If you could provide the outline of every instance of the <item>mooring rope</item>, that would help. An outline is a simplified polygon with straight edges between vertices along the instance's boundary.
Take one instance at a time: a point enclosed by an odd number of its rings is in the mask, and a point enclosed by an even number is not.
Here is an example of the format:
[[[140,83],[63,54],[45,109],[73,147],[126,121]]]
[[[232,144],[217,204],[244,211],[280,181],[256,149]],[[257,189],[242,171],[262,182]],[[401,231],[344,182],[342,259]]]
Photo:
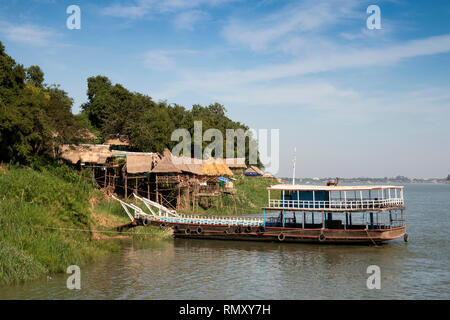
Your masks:
[[[138,234],[131,232],[125,232],[110,230],[100,230],[80,229],[72,228],[54,227],[36,226],[32,226],[32,228],[52,229],[56,230],[71,231],[91,232],[93,233],[97,232],[98,233],[105,233],[122,234],[141,235],[149,235],[152,233],[142,233]]]

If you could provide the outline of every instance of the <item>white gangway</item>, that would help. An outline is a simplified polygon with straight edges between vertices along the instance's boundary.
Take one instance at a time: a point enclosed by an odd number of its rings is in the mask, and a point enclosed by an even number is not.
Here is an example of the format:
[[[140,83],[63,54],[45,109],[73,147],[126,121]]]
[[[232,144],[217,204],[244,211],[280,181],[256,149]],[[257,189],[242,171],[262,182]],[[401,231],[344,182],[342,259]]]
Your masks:
[[[263,217],[231,217],[190,215],[182,215],[177,213],[176,210],[171,210],[155,202],[143,197],[141,197],[133,193],[133,196],[137,199],[143,202],[146,207],[150,212],[150,215],[137,206],[121,200],[114,196],[113,199],[119,201],[122,206],[131,220],[131,221],[140,220],[144,225],[148,225],[152,220],[157,221],[161,221],[169,223],[186,223],[203,224],[237,226],[258,226],[263,225]],[[129,209],[134,210],[134,216],[130,213]],[[154,210],[155,207],[158,210]]]

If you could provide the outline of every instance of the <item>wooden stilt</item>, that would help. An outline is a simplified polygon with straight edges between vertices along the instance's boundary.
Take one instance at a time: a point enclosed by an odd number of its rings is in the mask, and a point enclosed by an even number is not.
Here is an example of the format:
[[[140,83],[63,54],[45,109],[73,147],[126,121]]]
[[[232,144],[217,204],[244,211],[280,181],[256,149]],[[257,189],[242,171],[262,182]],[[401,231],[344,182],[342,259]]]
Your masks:
[[[125,199],[127,199],[127,188],[128,190],[127,185],[127,175],[126,172],[124,176],[125,178]]]

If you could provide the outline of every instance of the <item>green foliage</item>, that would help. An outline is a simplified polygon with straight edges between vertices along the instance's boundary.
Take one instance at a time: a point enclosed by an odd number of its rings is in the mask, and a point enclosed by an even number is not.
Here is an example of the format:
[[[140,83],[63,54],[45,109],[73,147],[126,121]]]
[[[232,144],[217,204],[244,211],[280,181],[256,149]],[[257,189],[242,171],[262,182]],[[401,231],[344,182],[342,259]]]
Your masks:
[[[2,197],[0,204],[0,224],[2,231],[0,235],[0,282],[6,283],[30,280],[50,272],[64,272],[69,265],[74,264],[80,265],[92,261],[97,257],[108,252],[111,248],[99,242],[90,241],[90,230],[92,222],[90,215],[89,200],[93,188],[87,180],[76,176],[77,173],[64,166],[60,168],[44,169],[37,171],[17,166],[7,165],[5,173],[0,173],[0,193]],[[71,231],[67,229],[82,230],[87,231]]]
[[[56,148],[58,144],[83,140],[79,133],[87,129],[71,114],[72,101],[63,90],[56,86],[48,86],[44,84],[44,74],[38,66],[32,66],[27,69],[15,62],[4,50],[4,46],[0,42],[0,161],[28,164],[38,157],[47,155],[56,156]]]
[[[112,85],[111,81],[106,77],[102,76],[88,78],[88,102],[82,106],[83,113],[90,121],[93,127],[100,132],[103,138],[111,134],[119,134],[128,135],[135,149],[140,151],[161,152],[166,148],[172,149],[179,141],[171,141],[171,134],[176,129],[187,129],[191,136],[192,156],[194,152],[194,121],[202,121],[202,132],[212,128],[217,129],[223,134],[223,151],[226,152],[226,129],[241,129],[245,132],[249,128],[238,122],[233,121],[227,117],[225,107],[216,102],[208,106],[194,105],[190,111],[177,104],[169,105],[164,101],[156,103],[151,97],[137,93],[132,93],[119,84]],[[245,153],[248,161],[249,149],[250,144],[256,145],[256,140],[250,136],[247,140]],[[202,152],[211,141],[203,141],[201,146]],[[258,158],[258,166],[263,167]]]
[[[0,283],[15,283],[35,279],[49,273],[65,271],[69,265],[82,265],[91,262],[108,253],[119,249],[121,244],[114,241],[93,241],[94,235],[101,234],[105,240],[117,235],[114,228],[129,221],[120,204],[111,200],[102,200],[96,206],[92,205],[102,196],[91,180],[68,166],[48,166],[35,170],[16,165],[5,165],[0,172],[0,229]],[[170,238],[170,234],[156,228],[137,227],[126,232],[125,236],[136,240],[165,239]],[[107,225],[102,225],[102,220]]]
[[[198,213],[206,215],[225,215],[229,216],[235,214],[240,215],[256,213],[260,213],[262,212],[261,208],[268,205],[268,196],[267,187],[277,183],[276,179],[271,179],[260,177],[254,177],[238,176],[236,181],[234,183],[236,190],[236,195],[223,194],[220,206],[217,199],[210,199],[210,207],[207,209],[203,209],[200,205]],[[187,213],[192,214],[192,211],[187,211]]]
[[[42,70],[41,70],[39,66],[30,66],[26,71],[26,82],[32,85],[32,86],[42,88],[43,86],[44,78],[44,74]]]

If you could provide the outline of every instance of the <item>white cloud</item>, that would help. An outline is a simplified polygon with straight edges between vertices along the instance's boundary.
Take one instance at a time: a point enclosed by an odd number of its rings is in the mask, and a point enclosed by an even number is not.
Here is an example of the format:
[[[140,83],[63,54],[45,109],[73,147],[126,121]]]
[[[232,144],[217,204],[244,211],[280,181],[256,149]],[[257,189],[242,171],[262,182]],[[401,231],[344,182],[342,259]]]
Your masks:
[[[164,70],[173,68],[175,65],[175,61],[170,57],[169,56],[168,52],[161,50],[150,50],[152,51],[147,51],[143,56],[143,62],[146,67],[153,70]]]
[[[129,18],[133,19],[142,17],[148,13],[148,9],[144,7],[140,6],[124,6],[115,4],[109,7],[104,8],[103,13],[104,14],[110,16],[124,18]]]
[[[317,31],[326,26],[334,24],[343,19],[350,19],[355,16],[354,9],[360,3],[354,0],[328,1],[318,0],[316,1],[305,1],[299,4],[289,5],[285,7],[277,12],[256,20],[252,19],[248,21],[232,19],[224,28],[223,33],[224,37],[231,43],[250,47],[253,50],[263,50],[273,43],[281,43],[285,41],[285,36],[296,34],[303,34]]]
[[[35,46],[44,46],[48,45],[51,41],[60,36],[58,33],[48,28],[43,27],[34,25],[15,25],[7,24],[3,26],[0,33],[4,35],[6,39],[11,41],[25,44]]]
[[[450,52],[450,35],[445,35],[414,40],[374,49],[350,49],[321,54],[316,56],[312,55],[304,59],[296,59],[287,63],[261,66],[245,70],[229,70],[200,72],[181,68],[177,69],[179,80],[160,92],[156,92],[152,95],[173,99],[187,94],[199,97],[205,101],[219,101],[228,105],[247,107],[256,107],[286,105],[322,111],[322,117],[330,121],[335,118],[345,123],[363,123],[387,114],[391,116],[396,112],[402,112],[407,115],[436,113],[449,112],[450,96],[445,90],[429,88],[423,91],[413,90],[409,92],[396,94],[392,93],[379,95],[369,92],[360,92],[348,87],[344,87],[332,83],[326,78],[311,80],[308,75],[345,69],[392,64],[407,58]]]
[[[188,30],[192,31],[194,29],[194,25],[203,20],[206,20],[209,16],[206,12],[199,10],[191,10],[180,13],[176,16],[174,20],[174,26],[178,29]]]
[[[143,16],[166,13],[174,13],[192,10],[203,6],[212,7],[218,6],[226,3],[235,1],[237,0],[167,0],[163,1],[157,0],[137,0],[131,5],[114,4],[103,9],[103,14],[116,17],[135,19],[143,17]]]
[[[349,49],[341,48],[332,52],[328,52],[316,53],[301,59],[295,59],[287,63],[260,66],[252,69],[244,70],[236,70],[200,73],[193,80],[190,75],[186,82],[191,86],[197,84],[202,87],[218,87],[238,85],[274,80],[336,70],[371,66],[392,64],[406,58],[450,52],[450,34],[422,39],[413,40],[402,43],[381,48],[364,49]]]
[[[184,49],[186,50],[150,50],[146,52],[141,56],[144,66],[149,69],[154,70],[162,71],[163,70],[173,69],[176,65],[176,61],[175,57],[177,57],[185,55],[189,55],[197,53],[195,50],[190,50]]]

